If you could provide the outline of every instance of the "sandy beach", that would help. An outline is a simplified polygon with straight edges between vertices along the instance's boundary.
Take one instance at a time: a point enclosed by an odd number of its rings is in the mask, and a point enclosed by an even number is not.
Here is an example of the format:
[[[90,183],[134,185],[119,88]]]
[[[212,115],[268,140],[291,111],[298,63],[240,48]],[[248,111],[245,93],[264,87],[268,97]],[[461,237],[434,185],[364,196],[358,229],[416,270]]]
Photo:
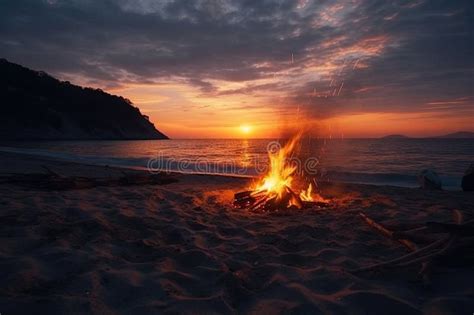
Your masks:
[[[453,210],[458,209],[466,222],[474,217],[474,193],[436,191],[380,186],[328,183],[322,185],[322,195],[332,201],[330,206],[318,211],[310,209],[280,214],[251,213],[232,207],[233,193],[247,189],[248,179],[218,176],[173,174],[163,175],[172,180],[159,184],[103,186],[71,189],[48,189],[8,182],[10,174],[36,174],[45,172],[44,166],[63,176],[81,176],[91,178],[114,178],[138,172],[107,167],[81,165],[22,155],[0,153],[0,212],[0,281],[0,314],[75,314],[84,313],[107,314],[279,314],[471,314],[474,310],[474,269],[471,257],[456,257],[440,266],[434,266],[428,278],[419,276],[418,266],[355,273],[350,270],[393,259],[408,253],[406,248],[394,241],[383,237],[362,221],[358,214],[360,210],[386,226],[422,224],[427,221],[452,222]]]

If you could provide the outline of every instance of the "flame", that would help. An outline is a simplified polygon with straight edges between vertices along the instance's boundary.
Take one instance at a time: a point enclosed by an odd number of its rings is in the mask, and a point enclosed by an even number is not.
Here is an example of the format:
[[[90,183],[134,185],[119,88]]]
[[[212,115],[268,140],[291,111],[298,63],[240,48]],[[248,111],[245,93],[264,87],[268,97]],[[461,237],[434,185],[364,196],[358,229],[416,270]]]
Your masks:
[[[295,174],[297,167],[289,163],[289,157],[291,157],[302,134],[299,134],[292,138],[286,145],[275,152],[268,151],[270,161],[268,173],[253,187],[253,191],[256,193],[264,192],[270,198],[276,198],[277,201],[283,201],[283,205],[288,206],[286,207],[295,206],[298,208],[302,208],[302,201],[313,201],[313,187],[310,183],[307,189],[302,191],[297,195],[293,190],[293,185]]]
[[[282,148],[275,152],[268,151],[270,162],[268,173],[254,189],[259,192],[264,191],[271,195],[273,194],[281,198],[286,191],[286,188],[291,186],[293,179],[293,174],[296,170],[296,166],[289,165],[287,160],[293,151],[300,137],[298,136],[292,139]]]
[[[312,184],[310,183],[307,189],[300,192],[300,196],[301,200],[306,201],[312,201],[314,200],[312,196]]]

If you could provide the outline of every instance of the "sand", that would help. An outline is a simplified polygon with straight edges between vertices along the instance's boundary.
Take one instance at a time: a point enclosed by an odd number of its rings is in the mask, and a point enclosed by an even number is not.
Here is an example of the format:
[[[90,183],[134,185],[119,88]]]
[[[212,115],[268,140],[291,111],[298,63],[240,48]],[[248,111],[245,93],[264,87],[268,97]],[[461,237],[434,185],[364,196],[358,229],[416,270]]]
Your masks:
[[[231,208],[233,193],[245,189],[249,184],[247,179],[216,176],[174,174],[177,182],[165,185],[148,185],[48,191],[4,183],[0,184],[0,314],[69,314],[84,313],[107,314],[325,314],[470,314],[474,311],[474,269],[471,263],[433,271],[429,280],[422,280],[412,268],[353,274],[350,270],[397,257],[407,253],[404,247],[377,234],[356,215],[360,210],[384,224],[436,221],[451,222],[452,209],[459,209],[468,219],[474,216],[474,194],[459,192],[434,192],[403,188],[340,184],[323,184],[323,194],[332,200],[335,206],[322,211],[299,211],[289,214],[255,214]],[[42,164],[62,174],[106,178],[121,176],[122,171],[112,168],[81,165],[42,159],[30,156],[1,153],[0,176],[10,173],[42,173]]]

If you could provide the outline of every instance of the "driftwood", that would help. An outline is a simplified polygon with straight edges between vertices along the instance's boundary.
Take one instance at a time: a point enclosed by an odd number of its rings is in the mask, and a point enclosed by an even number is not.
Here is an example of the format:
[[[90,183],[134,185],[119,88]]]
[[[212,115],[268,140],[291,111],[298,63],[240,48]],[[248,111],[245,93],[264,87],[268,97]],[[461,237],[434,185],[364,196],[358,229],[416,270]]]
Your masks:
[[[367,224],[379,232],[386,237],[396,241],[406,247],[410,250],[415,251],[417,250],[417,246],[412,242],[406,239],[395,237],[394,236],[394,232],[391,231],[386,228],[380,224],[371,219],[366,215],[360,211],[359,215]]]
[[[239,192],[234,194],[234,200],[233,204],[235,208],[248,210],[252,212],[278,212],[286,210],[293,210],[307,208],[320,208],[327,207],[329,203],[310,201],[303,201],[291,188],[286,186],[281,198],[273,194],[269,194],[265,191],[247,191]]]
[[[125,174],[121,177],[113,178],[93,178],[77,176],[65,176],[52,170],[46,166],[42,166],[46,173],[26,174],[12,174],[0,177],[0,183],[7,184],[11,184],[24,187],[31,189],[50,190],[63,190],[86,189],[101,186],[115,187],[120,186],[145,185],[162,185],[172,183],[178,180],[171,175],[162,173],[154,174],[139,173]]]
[[[44,165],[41,165],[42,168],[46,170],[47,174],[51,175],[53,177],[63,177],[63,176],[51,170],[51,169]]]
[[[431,251],[431,250],[436,248],[440,245],[445,243],[449,238],[449,237],[439,240],[425,247],[419,249],[410,253],[394,259],[387,261],[371,265],[353,270],[352,271],[353,273],[378,269],[385,267],[397,267],[397,264],[405,262],[409,262],[413,259],[419,256]]]
[[[474,236],[474,226],[467,223],[463,225],[450,224],[446,223],[432,222],[427,222],[426,225],[427,230],[431,232],[448,233],[452,234],[453,235],[469,237],[470,236]]]
[[[381,225],[377,223],[363,214],[361,216],[369,225],[373,227],[386,237],[397,238],[402,237],[408,237],[418,232],[423,233],[448,234],[443,237],[436,240],[425,246],[415,250],[410,253],[394,259],[360,268],[350,271],[353,273],[382,269],[404,267],[421,263],[422,267],[420,272],[424,277],[435,259],[446,255],[462,237],[470,237],[474,236],[474,227],[472,224],[474,221],[468,221],[462,224],[463,216],[460,211],[454,209],[453,216],[454,224],[434,222],[426,222],[423,226],[419,226],[406,231],[388,233],[382,229],[380,229]]]

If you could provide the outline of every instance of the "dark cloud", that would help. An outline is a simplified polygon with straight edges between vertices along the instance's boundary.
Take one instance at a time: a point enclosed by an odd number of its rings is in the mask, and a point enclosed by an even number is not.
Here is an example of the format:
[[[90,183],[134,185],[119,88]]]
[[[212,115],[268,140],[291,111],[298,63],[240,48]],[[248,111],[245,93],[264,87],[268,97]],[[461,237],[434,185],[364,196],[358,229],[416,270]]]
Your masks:
[[[198,79],[194,78],[190,78],[187,82],[188,83],[195,86],[198,86],[203,93],[208,94],[214,93],[217,90],[215,86],[214,87],[211,83]]]
[[[305,104],[314,115],[325,116],[351,112],[395,112],[430,111],[422,105],[433,100],[452,100],[458,98],[465,98],[464,103],[467,108],[462,109],[474,117],[474,46],[473,3],[466,1],[422,1],[407,3],[391,3],[380,1],[365,1],[346,17],[344,30],[350,34],[359,33],[359,41],[372,36],[385,36],[389,37],[381,54],[361,60],[367,67],[353,70],[346,66],[342,76],[336,76],[336,89],[343,82],[343,87],[336,97],[331,94],[334,89],[325,93],[324,97],[312,97],[312,90],[328,90],[328,81],[308,82],[292,93],[289,102]],[[445,113],[458,112],[459,108],[445,108]]]
[[[2,1],[0,29],[2,50],[7,58],[55,72],[83,72],[94,78],[108,80],[112,77],[122,78],[116,74],[122,69],[136,76],[159,78],[169,76],[179,76],[204,79],[209,78],[236,81],[252,80],[269,75],[263,70],[257,70],[252,66],[256,63],[266,61],[278,62],[287,61],[291,52],[304,48],[322,35],[316,33],[298,37],[288,37],[292,30],[307,23],[292,12],[293,2],[271,2],[181,1],[164,1],[161,6],[156,6],[154,1],[140,1],[141,5],[135,8],[134,1],[52,1]],[[265,70],[273,71],[281,69],[284,65]]]
[[[271,103],[281,107],[299,104],[318,115],[324,116],[363,111],[416,111],[429,102],[467,97],[471,103],[473,95],[474,47],[473,1],[401,1],[349,0],[345,1],[229,0],[200,1],[106,0],[5,0],[0,3],[0,54],[9,60],[65,77],[81,76],[89,79],[91,83],[104,87],[136,82],[149,83],[176,80],[198,87],[206,95],[219,95],[281,92],[280,101]],[[213,80],[243,82],[246,87],[224,90],[214,85]],[[270,82],[256,82],[266,79]]]

